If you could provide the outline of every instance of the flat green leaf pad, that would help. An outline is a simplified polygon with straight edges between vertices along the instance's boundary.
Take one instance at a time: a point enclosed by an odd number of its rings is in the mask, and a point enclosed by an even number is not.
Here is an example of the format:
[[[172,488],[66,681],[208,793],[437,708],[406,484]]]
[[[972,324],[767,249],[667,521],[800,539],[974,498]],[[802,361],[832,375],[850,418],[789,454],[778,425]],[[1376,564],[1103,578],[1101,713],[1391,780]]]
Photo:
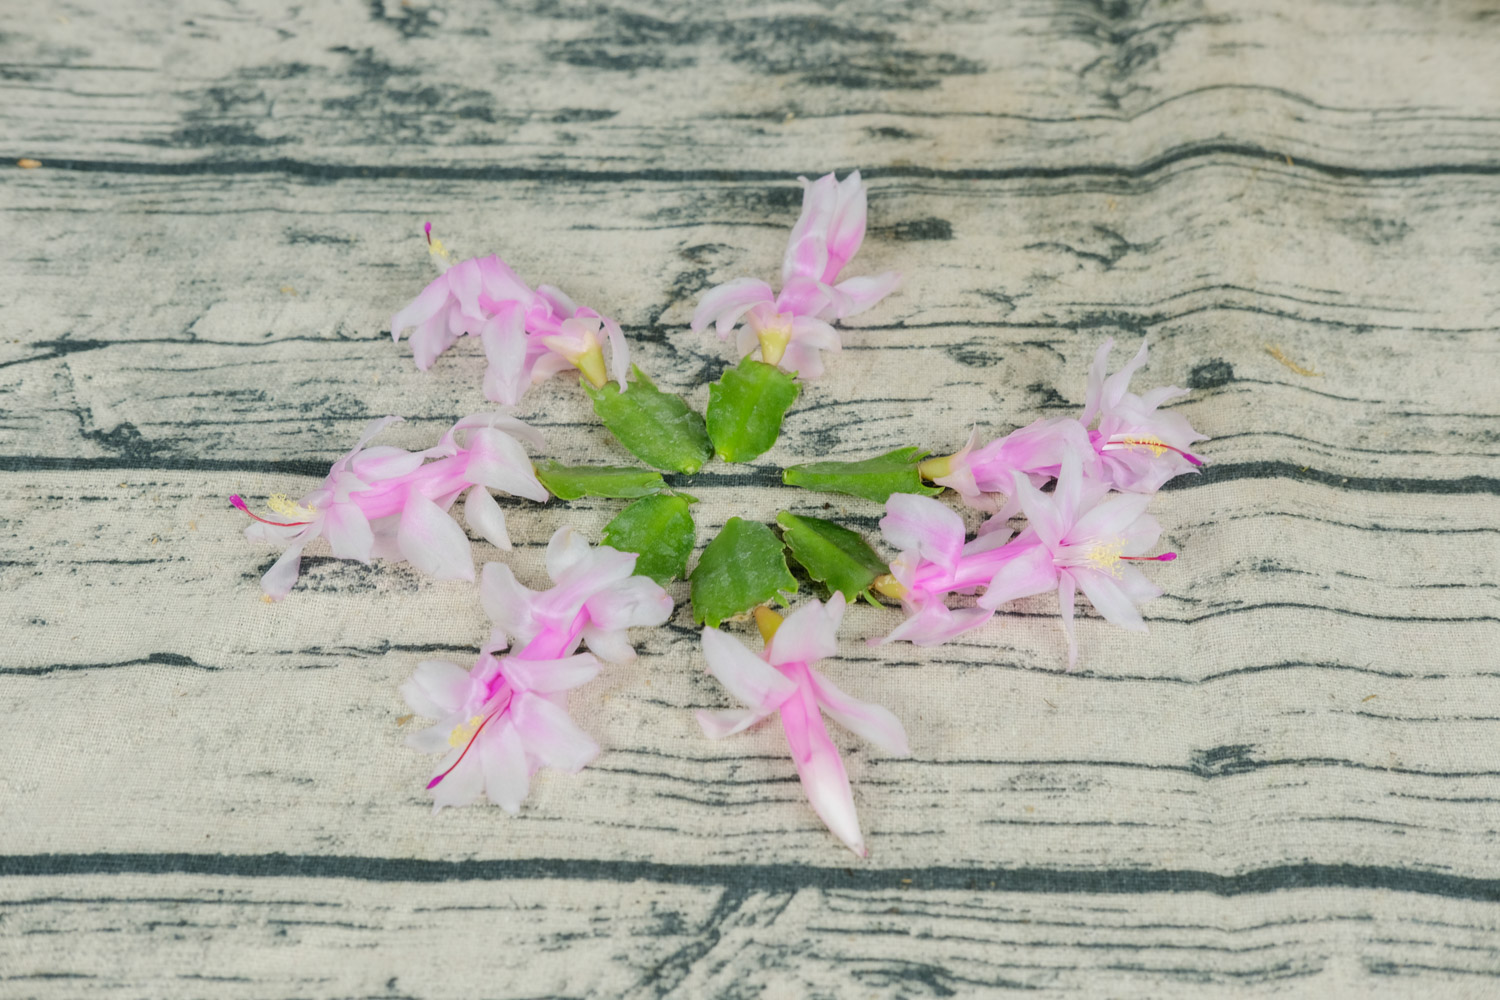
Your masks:
[[[855,462],[819,462],[800,465],[783,470],[783,481],[787,484],[817,491],[848,494],[884,503],[893,493],[911,493],[931,496],[942,492],[942,487],[924,485],[917,466],[927,452],[914,447],[897,449],[874,458]]]
[[[712,454],[712,447],[701,416],[690,408],[682,397],[661,391],[637,368],[632,367],[636,379],[623,394],[614,382],[597,389],[584,382],[583,387],[591,399],[596,414],[623,446],[638,458],[657,469],[690,474],[698,471]]]
[[[812,579],[826,585],[830,591],[839,591],[851,602],[867,591],[876,577],[889,572],[888,567],[858,533],[826,520],[783,512],[776,519],[783,529],[783,538],[794,560],[805,569]]]
[[[566,467],[552,460],[536,466],[538,480],[552,493],[562,500],[572,500],[584,497],[595,497],[632,499],[652,495],[664,489],[666,485],[659,473],[641,468],[607,466],[588,466]]]
[[[801,388],[792,376],[771,365],[746,357],[736,368],[725,371],[719,382],[710,386],[706,420],[708,434],[719,457],[728,462],[744,462],[752,460],[771,448],[777,440],[785,413],[798,396]]]
[[[686,563],[693,549],[695,540],[695,525],[689,508],[694,499],[683,494],[671,495],[663,494],[642,498],[629,505],[605,527],[602,540],[604,544],[623,552],[639,553],[635,569],[636,575],[645,575],[662,585],[685,574]]]
[[[729,520],[719,534],[704,550],[690,577],[694,621],[716,627],[724,620],[797,590],[798,584],[786,564],[783,544],[766,525],[745,521],[736,517]]]

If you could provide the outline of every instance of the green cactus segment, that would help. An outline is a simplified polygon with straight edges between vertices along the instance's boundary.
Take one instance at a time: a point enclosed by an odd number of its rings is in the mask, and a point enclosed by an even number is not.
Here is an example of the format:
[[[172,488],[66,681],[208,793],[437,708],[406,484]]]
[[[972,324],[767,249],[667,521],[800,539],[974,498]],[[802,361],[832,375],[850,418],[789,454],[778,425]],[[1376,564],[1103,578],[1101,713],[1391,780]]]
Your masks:
[[[736,368],[725,371],[719,382],[710,385],[706,421],[708,434],[719,457],[728,462],[747,462],[769,450],[777,440],[785,413],[799,395],[800,387],[792,376],[771,365],[745,357]]]
[[[659,473],[639,468],[607,466],[563,466],[553,460],[539,464],[536,468],[537,477],[548,490],[560,499],[571,500],[588,497],[633,499],[653,495],[665,489],[666,484]]]
[[[782,594],[796,592],[798,585],[786,563],[783,544],[766,525],[736,518],[730,519],[704,550],[690,577],[694,621],[716,627],[724,620],[773,600],[783,600]]]
[[[776,517],[783,530],[783,538],[794,560],[816,581],[825,585],[830,592],[839,591],[849,602],[866,595],[875,578],[889,572],[888,567],[858,533],[826,520],[783,512]]]
[[[847,494],[883,503],[894,493],[909,493],[931,496],[942,492],[942,487],[925,485],[918,470],[918,465],[927,452],[915,447],[904,447],[873,458],[855,462],[825,461],[794,466],[783,470],[783,481],[787,484],[815,491]]]
[[[702,416],[690,408],[682,397],[659,390],[640,369],[633,366],[634,380],[623,394],[614,382],[597,389],[584,382],[582,386],[592,401],[595,413],[621,444],[638,458],[652,467],[665,471],[689,474],[697,472],[713,453]]]
[[[683,494],[669,495],[664,494],[645,497],[629,505],[604,528],[602,543],[621,551],[638,553],[635,574],[647,576],[664,586],[673,579],[684,576],[687,562],[695,544],[695,524],[689,508],[695,499]]]

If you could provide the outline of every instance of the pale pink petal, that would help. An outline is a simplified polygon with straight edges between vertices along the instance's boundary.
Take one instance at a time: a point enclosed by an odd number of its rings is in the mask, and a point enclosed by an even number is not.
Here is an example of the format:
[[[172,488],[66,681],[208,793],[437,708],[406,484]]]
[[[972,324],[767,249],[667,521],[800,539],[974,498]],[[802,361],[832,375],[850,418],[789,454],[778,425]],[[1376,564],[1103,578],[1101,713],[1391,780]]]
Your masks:
[[[486,398],[507,405],[516,405],[529,387],[530,373],[527,364],[527,338],[524,326],[524,312],[517,303],[503,303],[501,309],[481,328],[480,335],[487,359],[487,366],[484,378],[484,391]]]
[[[373,535],[373,541],[371,549],[371,558],[398,561],[404,559],[396,540],[399,523],[399,513],[385,517],[377,518],[370,521]]]
[[[762,712],[744,708],[732,708],[720,710],[697,710],[694,714],[707,737],[711,739],[721,739],[741,732],[766,718],[774,709]]]
[[[828,228],[829,261],[821,280],[828,282],[834,281],[844,266],[856,255],[865,234],[867,217],[867,195],[859,171],[855,170],[839,183],[837,201]]]
[[[454,724],[451,717],[435,725],[415,730],[407,735],[404,742],[410,748],[425,754],[438,753],[448,753],[450,749],[450,737]]]
[[[513,656],[502,658],[500,662],[504,675],[518,688],[539,693],[552,693],[570,690],[586,683],[596,677],[602,667],[599,660],[591,653],[582,653],[559,659],[531,660]]]
[[[783,262],[783,283],[797,277],[802,277],[822,281],[825,271],[829,263],[829,250],[823,233],[810,232],[789,245]]]
[[[480,593],[482,608],[499,630],[510,636],[519,644],[528,643],[542,630],[533,610],[539,595],[518,582],[509,566],[503,563],[492,562],[485,564],[481,574]]]
[[[623,553],[607,546],[590,547],[583,535],[566,526],[554,534],[546,552],[546,567],[557,588],[572,588],[580,591],[580,599],[584,599],[630,577],[633,573],[638,556],[634,553]]]
[[[536,295],[531,289],[509,266],[495,254],[479,261],[484,290],[482,295],[496,303],[506,300],[515,301],[524,305],[532,301]]]
[[[841,350],[841,340],[837,331],[829,324],[813,317],[797,316],[792,321],[792,337],[794,342],[820,350],[837,351]]]
[[[527,753],[544,765],[568,772],[575,772],[581,769],[599,753],[598,744],[579,728],[564,710],[543,697],[518,692],[512,703],[511,714]]]
[[[842,592],[835,591],[825,604],[815,599],[808,601],[787,617],[778,628],[766,651],[766,656],[771,664],[810,663],[834,656],[838,649],[837,633],[846,609],[846,602]]]
[[[910,748],[903,726],[893,713],[879,705],[859,700],[847,695],[825,676],[815,670],[808,669],[817,700],[823,711],[845,728],[891,754],[904,757],[910,755]]]
[[[373,544],[373,533],[369,522],[356,503],[334,503],[324,511],[323,524],[323,535],[328,541],[335,557],[369,563]]]
[[[263,592],[274,600],[278,601],[285,598],[297,581],[300,574],[300,561],[303,545],[298,544],[289,547],[266,572],[261,579],[261,585]]]
[[[544,299],[555,314],[561,318],[569,318],[577,312],[578,307],[572,299],[559,289],[554,286],[544,284],[537,287],[536,293]]]
[[[630,355],[628,345],[622,330],[616,321],[608,317],[602,317],[603,326],[610,346],[610,374],[617,382],[621,393],[626,391],[626,377],[630,367]]]
[[[474,579],[473,559],[468,538],[456,522],[432,501],[414,492],[408,497],[398,525],[397,544],[406,560],[419,570],[439,579]]]
[[[1173,386],[1164,386],[1155,388],[1144,393],[1140,397],[1141,405],[1148,410],[1153,410],[1159,407],[1167,401],[1189,395],[1190,391]]]
[[[406,475],[420,467],[423,461],[423,454],[391,446],[377,446],[364,449],[349,460],[348,470],[362,480],[371,484]]]
[[[820,353],[815,347],[793,340],[786,347],[781,358],[778,362],[777,367],[802,379],[813,379],[821,377],[826,370]]]
[[[1139,632],[1149,631],[1137,607],[1108,574],[1083,568],[1073,570],[1071,574],[1097,611],[1108,621],[1120,627]]]
[[[833,286],[829,305],[837,319],[848,318],[868,310],[901,285],[902,275],[899,271],[888,271],[872,276],[861,276],[848,279]]]
[[[1084,480],[1080,455],[1068,450],[1063,456],[1052,497],[1061,525],[1072,526],[1081,512],[1084,495]],[[1065,528],[1063,534],[1065,538],[1069,529]]]
[[[1092,539],[1108,540],[1125,534],[1137,520],[1141,519],[1152,496],[1116,494],[1084,512],[1067,534],[1067,541],[1081,544]]]
[[[773,312],[801,316],[813,316],[827,321],[836,318],[831,299],[836,293],[832,287],[810,278],[794,277],[785,283],[770,308]]]
[[[457,341],[459,334],[450,328],[449,315],[459,315],[455,313],[440,312],[421,326],[410,337],[413,353],[414,362],[419,369],[424,371],[430,368],[437,358]]]
[[[901,551],[916,550],[924,558],[951,572],[956,567],[965,542],[965,526],[961,516],[937,499],[916,494],[895,493],[888,497],[885,516],[879,522],[884,539],[893,547]]]
[[[454,662],[442,660],[427,660],[419,663],[411,678],[400,687],[400,692],[412,711],[426,718],[441,718],[459,711],[470,688],[470,673]]]
[[[1059,573],[1058,593],[1061,621],[1068,647],[1068,670],[1071,671],[1076,665],[1078,650],[1074,624],[1076,593],[1076,583],[1071,573],[1065,570]]]
[[[702,296],[694,312],[691,328],[696,333],[701,333],[711,322],[715,323],[720,337],[726,337],[747,311],[757,303],[775,301],[775,295],[769,284],[762,280],[750,278],[739,278],[712,288]]]
[[[822,281],[826,260],[814,270],[799,269],[796,250],[809,235],[827,238],[838,208],[840,191],[834,173],[829,173],[812,182],[803,177],[798,178],[804,188],[803,199],[799,216],[789,235],[788,248],[783,260],[782,277],[783,284],[798,275]]]
[[[701,635],[708,671],[737,699],[747,706],[762,713],[769,713],[796,692],[796,684],[764,660],[750,652],[739,641],[716,629],[706,627]]]
[[[490,725],[497,727],[493,734],[487,729],[476,749],[479,754],[485,790],[491,802],[513,815],[517,814],[529,791],[529,767],[520,736],[509,720],[498,719]]]
[[[846,771],[836,747],[831,740],[810,691],[804,691],[782,703],[781,720],[802,785],[814,810],[829,829],[855,853],[863,858],[868,855],[862,837]]]
[[[1137,353],[1121,370],[1110,376],[1104,382],[1101,395],[1101,412],[1108,413],[1121,403],[1128,391],[1130,380],[1136,370],[1146,363],[1148,352],[1148,343],[1144,339]]]
[[[445,447],[444,454],[456,454],[459,449],[456,440],[459,433],[470,430],[485,428],[498,431],[534,447],[542,447],[545,443],[545,439],[541,432],[512,416],[499,412],[480,412],[465,417],[456,422],[444,435],[442,441]]]
[[[550,577],[556,582],[577,568],[588,566],[593,551],[586,538],[579,532],[568,526],[564,526],[556,531],[550,540],[545,553],[545,566]]]
[[[465,478],[470,482],[540,502],[545,501],[551,496],[537,478],[532,464],[520,442],[502,431],[481,427],[470,434],[470,456],[465,472]]]
[[[1162,595],[1164,591],[1133,566],[1123,568],[1117,584],[1133,604],[1139,606]]]
[[[506,526],[504,513],[502,509],[484,486],[474,486],[468,492],[464,510],[466,523],[482,537],[501,550],[511,550],[512,546]]]
[[[431,788],[435,813],[446,807],[459,807],[471,804],[483,794],[485,781],[479,754],[470,753],[457,763],[442,781]],[[436,773],[440,773],[459,759],[462,748],[454,748],[452,752],[440,761]]]
[[[467,321],[472,322],[482,321],[484,313],[479,304],[479,295],[484,288],[479,259],[469,259],[452,266],[444,275],[448,278],[450,292],[457,301],[460,315]]]
[[[1057,585],[1059,572],[1051,552],[1044,544],[1017,547],[1015,555],[1002,565],[977,601],[980,607],[995,609],[1011,601],[1048,592]]]
[[[632,576],[627,579],[603,589],[589,598],[585,604],[591,623],[600,629],[609,630],[660,625],[670,617],[674,600],[654,581],[644,576]]]
[[[993,611],[987,608],[979,607],[955,610],[948,609],[940,600],[935,599],[926,603],[883,639],[871,640],[871,645],[880,645],[897,641],[908,641],[920,646],[932,646],[939,645],[965,632],[986,624],[993,615]]]
[[[635,650],[630,643],[625,629],[602,629],[590,624],[584,626],[581,635],[583,641],[597,657],[609,663],[618,664],[628,663],[636,658]]]
[[[1088,375],[1085,405],[1078,421],[1086,427],[1100,412],[1102,401],[1103,388],[1107,370],[1108,358],[1114,344],[1114,338],[1108,338],[1097,350]]]
[[[406,329],[424,324],[446,304],[449,298],[448,282],[446,276],[440,276],[429,284],[413,301],[393,316],[390,324],[393,340],[398,342],[402,334]]]

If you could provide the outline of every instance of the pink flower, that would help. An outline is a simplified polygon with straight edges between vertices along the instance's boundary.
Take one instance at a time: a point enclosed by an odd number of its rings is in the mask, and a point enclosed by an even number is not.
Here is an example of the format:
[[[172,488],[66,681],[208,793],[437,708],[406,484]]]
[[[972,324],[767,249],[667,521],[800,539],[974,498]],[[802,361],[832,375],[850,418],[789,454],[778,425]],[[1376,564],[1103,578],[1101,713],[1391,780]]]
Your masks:
[[[673,604],[671,597],[649,577],[633,575],[638,556],[602,545],[592,549],[584,536],[565,526],[553,535],[545,556],[546,568],[555,586],[538,594],[518,582],[507,564],[489,562],[483,570],[480,592],[484,608],[496,625],[490,645],[503,649],[508,641],[531,648],[538,640],[552,635],[548,656],[567,655],[583,640],[595,654],[609,662],[626,662],[636,657],[625,630],[630,627],[660,625],[669,618]]]
[[[920,464],[920,472],[925,479],[954,490],[968,506],[994,514],[1001,508],[996,495],[1008,497],[1012,493],[1015,473],[1023,475],[1039,486],[1054,477],[1066,454],[1076,455],[1092,475],[1097,476],[1100,462],[1083,425],[1072,418],[1039,419],[1039,420],[977,448],[978,432],[973,432],[968,443],[954,455],[928,459]]]
[[[859,249],[866,228],[866,193],[857,170],[840,183],[831,172],[813,183],[799,177],[805,188],[802,212],[792,231],[782,268],[782,291],[778,294],[762,279],[738,278],[707,291],[695,309],[691,329],[699,334],[713,322],[720,336],[726,338],[743,319],[736,342],[741,357],[759,349],[762,360],[807,379],[819,376],[824,370],[820,351],[839,351],[842,342],[830,323],[863,312],[891,292],[901,280],[897,271],[836,282],[840,272]]]
[[[577,368],[594,386],[602,386],[612,375],[624,390],[629,364],[628,347],[618,323],[590,309],[579,307],[558,289],[544,285],[533,290],[502,260],[494,255],[450,264],[440,241],[432,241],[428,223],[428,241],[443,272],[390,321],[393,338],[398,341],[405,329],[416,328],[411,338],[417,368],[425,370],[463,334],[480,336],[489,362],[483,385],[487,399],[514,406],[529,387],[568,367]],[[605,338],[611,343],[610,374],[606,375],[602,344]]]
[[[755,613],[767,644],[761,656],[756,656],[736,640],[715,628],[705,628],[701,637],[709,672],[748,708],[697,712],[697,717],[707,736],[716,739],[739,733],[777,711],[800,778],[811,805],[828,828],[859,856],[868,856],[858,822],[847,774],[822,718],[824,712],[846,728],[898,757],[910,755],[906,734],[897,717],[882,707],[850,698],[810,665],[837,652],[837,631],[845,609],[844,597],[836,591],[826,605],[814,599],[783,620],[764,606]]]
[[[269,520],[251,512],[243,499],[232,495],[230,502],[255,520],[245,531],[248,538],[285,546],[287,550],[262,577],[262,590],[275,601],[284,598],[298,580],[302,550],[315,538],[326,538],[335,557],[369,563],[372,558],[407,562],[438,579],[474,579],[474,569],[467,535],[445,512],[467,490],[465,514],[468,525],[499,548],[510,549],[503,512],[489,492],[490,488],[541,502],[550,497],[536,477],[521,442],[539,446],[543,438],[529,426],[502,414],[488,413],[467,417],[455,424],[434,448],[416,453],[388,446],[365,447],[378,433],[402,418],[390,416],[369,423],[352,449],[334,463],[323,483],[294,503],[281,494],[271,497],[269,507],[284,520]]]
[[[986,622],[1001,605],[1015,599],[1058,590],[1071,667],[1078,656],[1072,621],[1076,590],[1081,588],[1100,613],[1112,623],[1141,632],[1146,628],[1135,606],[1163,593],[1130,564],[1137,561],[1173,561],[1175,552],[1150,557],[1141,554],[1154,546],[1161,532],[1156,520],[1143,512],[1150,496],[1111,493],[1102,482],[1084,480],[1077,455],[1066,454],[1054,494],[1042,494],[1022,472],[1013,474],[1014,504],[1029,517],[1029,526],[1013,540],[1004,524],[1014,509],[1008,508],[989,520],[974,539],[966,543],[963,522],[954,511],[933,498],[907,494],[891,495],[881,525],[886,541],[902,552],[890,565],[891,575],[877,578],[875,589],[900,600],[909,618],[881,642],[903,640],[922,645],[937,645]],[[979,594],[974,608],[950,610],[943,601],[947,593]]]
[[[445,753],[428,788],[433,791],[434,810],[471,804],[482,795],[514,815],[529,791],[530,777],[544,765],[575,773],[595,757],[599,746],[571,720],[566,710],[566,692],[594,678],[601,665],[589,652],[556,659],[529,659],[522,656],[499,657],[485,652],[470,671],[446,660],[423,661],[401,691],[412,711],[439,722],[410,735],[407,745],[425,753]]]
[[[1085,427],[1098,417],[1098,428],[1090,432],[1090,439],[1102,462],[1101,476],[1117,490],[1144,493],[1154,493],[1169,479],[1203,465],[1202,460],[1185,450],[1195,442],[1207,439],[1193,429],[1183,414],[1158,409],[1163,402],[1186,395],[1188,391],[1172,386],[1155,388],[1142,397],[1127,391],[1131,374],[1146,362],[1148,349],[1145,340],[1134,358],[1120,371],[1106,378],[1107,359],[1114,342],[1112,337],[1099,348],[1090,371],[1085,406],[1079,420]]]
[[[417,750],[446,753],[428,787],[434,791],[434,809],[470,804],[482,794],[511,813],[517,812],[528,791],[530,777],[544,765],[575,773],[596,756],[599,747],[566,715],[566,692],[591,680],[600,670],[599,659],[620,663],[634,657],[625,629],[664,623],[674,602],[653,580],[632,575],[637,555],[602,546],[592,549],[581,535],[565,527],[552,536],[545,562],[556,586],[540,594],[523,587],[505,564],[487,563],[482,576],[481,599],[496,628],[471,671],[445,661],[425,661],[401,691],[414,711],[440,722],[411,736],[407,742]],[[524,648],[514,655],[496,656],[512,639]],[[588,642],[590,653],[577,653],[580,642]]]
[[[1158,540],[1161,528],[1154,518],[1144,512],[1151,497],[1147,494],[1115,494],[1101,483],[1084,481],[1076,456],[1065,459],[1052,494],[1043,494],[1024,477],[1016,475],[1015,497],[1028,520],[1028,528],[1001,551],[1011,550],[978,598],[978,606],[992,610],[1009,601],[1056,589],[1068,644],[1069,669],[1077,663],[1077,644],[1073,626],[1076,591],[1081,589],[1099,613],[1109,622],[1140,633],[1147,630],[1137,606],[1164,593],[1132,564],[1138,561],[1173,561],[1177,554],[1144,555]]]

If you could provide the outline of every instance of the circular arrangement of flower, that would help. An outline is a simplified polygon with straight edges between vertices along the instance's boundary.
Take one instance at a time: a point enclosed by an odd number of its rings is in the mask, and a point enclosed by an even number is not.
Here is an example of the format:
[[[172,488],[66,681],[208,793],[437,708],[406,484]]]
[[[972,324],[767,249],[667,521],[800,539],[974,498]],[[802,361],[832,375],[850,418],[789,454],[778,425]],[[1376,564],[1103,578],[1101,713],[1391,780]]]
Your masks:
[[[608,524],[598,546],[567,526],[556,532],[545,553],[551,588],[531,591],[500,561],[483,566],[480,597],[495,627],[474,665],[423,661],[401,691],[414,712],[436,721],[408,739],[414,749],[441,755],[429,785],[436,809],[488,800],[517,813],[539,768],[579,771],[600,749],[567,713],[567,695],[610,664],[634,658],[628,629],[665,624],[674,606],[663,584],[686,577],[707,669],[743,707],[697,714],[706,736],[725,739],[777,714],[810,804],[832,833],[858,855],[867,854],[846,772],[824,717],[895,756],[909,754],[906,732],[893,712],[840,691],[814,664],[834,655],[847,600],[896,601],[906,618],[880,641],[934,645],[984,625],[1010,601],[1056,591],[1070,669],[1078,655],[1072,620],[1079,590],[1109,623],[1144,632],[1139,605],[1161,594],[1136,564],[1176,558],[1154,550],[1161,529],[1145,508],[1163,483],[1202,464],[1188,449],[1201,438],[1180,414],[1160,407],[1185,391],[1167,386],[1136,395],[1128,383],[1147,358],[1146,344],[1118,373],[1106,372],[1112,340],[1101,345],[1088,376],[1085,406],[1078,417],[1045,419],[939,458],[909,446],[856,462],[812,462],[783,470],[788,486],[857,496],[885,504],[882,537],[900,555],[887,564],[856,531],[824,519],[782,513],[773,527],[732,517],[686,572],[696,539],[691,496],[671,489],[661,473],[696,473],[709,461],[750,462],[776,443],[786,411],[842,344],[834,323],[871,308],[898,286],[898,273],[840,278],[866,234],[867,195],[858,173],[809,181],[782,263],[779,291],[760,278],[738,278],[707,291],[695,310],[691,328],[733,338],[741,360],[712,385],[703,415],[630,365],[628,344],[618,323],[545,284],[532,289],[497,255],[456,262],[427,226],[428,249],[442,274],[391,320],[396,340],[408,330],[417,367],[426,369],[463,335],[479,336],[487,360],[483,393],[494,403],[513,407],[531,385],[572,368],[601,422],[645,467],[534,465],[526,450],[543,444],[536,430],[499,411],[459,419],[432,447],[419,452],[370,443],[399,416],[373,421],[317,488],[295,501],[272,495],[262,517],[237,495],[229,500],[253,519],[246,536],[286,549],[261,579],[265,595],[280,601],[295,587],[303,548],[320,537],[338,559],[404,561],[437,579],[476,579],[469,537],[448,512],[462,495],[466,525],[503,551],[511,548],[504,511],[490,491],[535,501],[600,497],[632,501]],[[752,613],[765,646],[758,654],[718,628],[725,620]],[[771,608],[799,589],[788,559],[826,592],[783,615]],[[988,517],[971,539],[958,512],[936,497],[946,489]],[[973,597],[951,608],[950,595]]]

